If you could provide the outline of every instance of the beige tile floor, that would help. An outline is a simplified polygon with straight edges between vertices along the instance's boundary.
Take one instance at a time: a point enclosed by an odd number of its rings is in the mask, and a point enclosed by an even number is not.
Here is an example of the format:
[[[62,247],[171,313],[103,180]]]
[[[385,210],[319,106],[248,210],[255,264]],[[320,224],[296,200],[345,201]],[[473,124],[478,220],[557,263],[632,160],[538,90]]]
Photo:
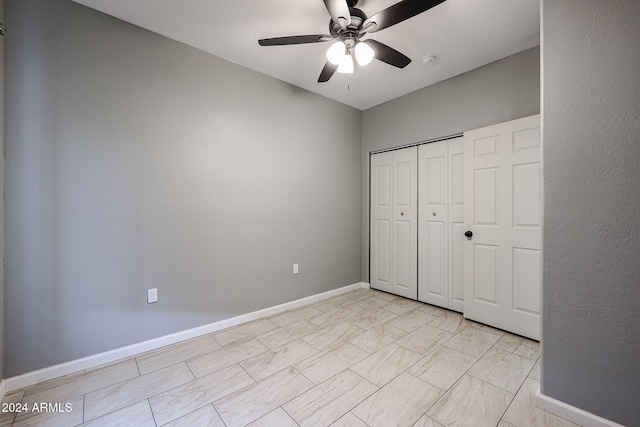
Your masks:
[[[535,407],[535,394],[539,388],[539,346],[536,342],[466,320],[460,314],[373,290],[361,289],[311,305],[150,352],[101,367],[61,377],[7,394],[2,402],[27,404],[29,408],[40,402],[70,404],[72,411],[65,412],[0,413],[0,426],[165,426],[216,427],[265,426],[347,426],[394,427],[487,426],[514,427],[575,425]]]

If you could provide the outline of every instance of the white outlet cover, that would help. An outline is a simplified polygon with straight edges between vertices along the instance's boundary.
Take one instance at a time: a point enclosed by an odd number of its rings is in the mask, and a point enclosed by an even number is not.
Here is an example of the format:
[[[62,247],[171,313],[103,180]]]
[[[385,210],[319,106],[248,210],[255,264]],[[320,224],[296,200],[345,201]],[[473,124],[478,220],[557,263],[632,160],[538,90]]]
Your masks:
[[[157,288],[151,288],[153,289],[148,289],[147,294],[147,303],[149,304],[158,302],[158,292]]]

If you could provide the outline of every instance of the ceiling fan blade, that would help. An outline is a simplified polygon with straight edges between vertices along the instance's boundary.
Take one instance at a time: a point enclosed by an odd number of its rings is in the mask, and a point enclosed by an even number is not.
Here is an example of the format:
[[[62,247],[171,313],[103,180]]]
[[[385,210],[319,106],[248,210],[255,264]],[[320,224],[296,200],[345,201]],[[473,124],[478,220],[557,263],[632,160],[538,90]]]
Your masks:
[[[403,0],[387,8],[368,18],[361,26],[363,32],[367,32],[372,33],[394,25],[426,11],[444,2],[446,0]]]
[[[345,30],[351,22],[351,15],[346,0],[324,0],[325,5],[333,21],[339,25]]]
[[[335,65],[328,61],[327,61],[321,72],[320,77],[319,75],[318,81],[319,83],[323,82],[327,82],[333,75],[336,71],[339,65]]]
[[[362,41],[373,49],[375,58],[390,65],[400,68],[406,67],[411,61],[407,56],[392,48],[384,44],[372,39]]]
[[[308,35],[292,36],[261,39],[257,42],[262,46],[269,46],[288,45],[301,44],[323,42],[332,40],[332,37],[330,35],[322,34],[317,34],[313,35]]]

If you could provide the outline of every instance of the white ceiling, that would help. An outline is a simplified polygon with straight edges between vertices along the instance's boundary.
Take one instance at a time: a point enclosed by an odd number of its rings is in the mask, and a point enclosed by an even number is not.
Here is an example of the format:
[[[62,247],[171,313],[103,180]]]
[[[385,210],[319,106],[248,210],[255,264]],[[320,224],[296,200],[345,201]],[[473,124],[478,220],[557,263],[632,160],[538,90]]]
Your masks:
[[[73,0],[136,25],[225,59],[359,109],[363,110],[513,54],[539,45],[540,29],[540,0],[449,0],[415,17],[365,37],[378,40],[407,55],[412,61],[405,69],[399,69],[375,60],[365,67],[356,66],[353,76],[335,73],[328,83],[318,83],[317,79],[326,61],[325,53],[331,42],[288,46],[260,47],[256,40],[263,38],[311,34],[328,34],[329,14],[322,0],[248,0],[242,1],[211,0]],[[399,0],[360,0],[357,6],[371,16]],[[436,65],[424,65],[421,59],[426,55],[436,55],[440,59]]]

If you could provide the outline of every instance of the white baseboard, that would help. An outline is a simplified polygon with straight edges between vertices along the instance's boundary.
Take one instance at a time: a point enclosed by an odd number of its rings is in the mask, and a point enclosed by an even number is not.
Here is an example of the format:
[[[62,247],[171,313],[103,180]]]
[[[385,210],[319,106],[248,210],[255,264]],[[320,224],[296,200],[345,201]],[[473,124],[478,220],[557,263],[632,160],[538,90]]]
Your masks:
[[[563,402],[540,393],[538,393],[536,397],[536,406],[541,409],[584,427],[624,427],[622,425],[588,412]]]
[[[3,380],[0,384],[0,390],[2,394],[32,385],[61,376],[88,369],[129,357],[211,333],[250,321],[270,316],[306,305],[311,304],[361,288],[369,288],[369,284],[361,282],[304,298],[231,318],[146,341],[56,365]]]

